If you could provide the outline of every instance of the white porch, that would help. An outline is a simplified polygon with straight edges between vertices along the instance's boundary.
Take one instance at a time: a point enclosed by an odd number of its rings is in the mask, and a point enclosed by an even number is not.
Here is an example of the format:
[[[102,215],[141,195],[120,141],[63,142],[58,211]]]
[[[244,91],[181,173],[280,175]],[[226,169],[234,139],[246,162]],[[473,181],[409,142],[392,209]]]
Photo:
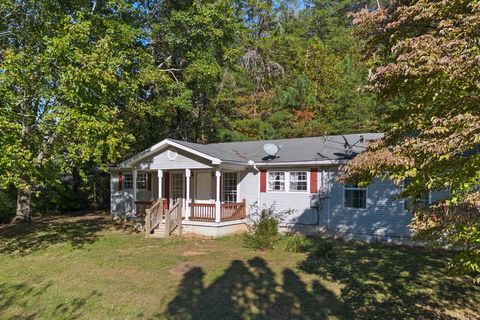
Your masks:
[[[161,198],[163,199],[163,207],[167,209],[172,208],[178,198],[182,203],[182,213],[184,226],[193,225],[200,226],[224,223],[239,220],[246,218],[246,201],[240,198],[240,172],[231,170],[209,169],[173,169],[139,170],[134,169],[131,174],[134,215],[138,217],[145,216],[146,210]]]

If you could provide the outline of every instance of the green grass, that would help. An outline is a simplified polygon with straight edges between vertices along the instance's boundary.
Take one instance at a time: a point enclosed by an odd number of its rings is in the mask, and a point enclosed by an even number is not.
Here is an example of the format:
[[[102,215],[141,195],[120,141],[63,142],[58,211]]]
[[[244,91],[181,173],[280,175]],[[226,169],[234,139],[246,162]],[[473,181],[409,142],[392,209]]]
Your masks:
[[[269,251],[254,251],[243,247],[241,237],[229,237],[216,240],[200,238],[147,239],[111,222],[108,216],[92,215],[80,217],[57,217],[38,220],[30,226],[0,226],[0,319],[7,319],[165,319],[422,319],[442,318],[449,319],[478,319],[480,315],[480,289],[474,286],[469,280],[448,276],[445,270],[448,255],[411,248],[373,245],[335,243],[334,256],[321,258],[302,253],[286,253],[281,246]]]

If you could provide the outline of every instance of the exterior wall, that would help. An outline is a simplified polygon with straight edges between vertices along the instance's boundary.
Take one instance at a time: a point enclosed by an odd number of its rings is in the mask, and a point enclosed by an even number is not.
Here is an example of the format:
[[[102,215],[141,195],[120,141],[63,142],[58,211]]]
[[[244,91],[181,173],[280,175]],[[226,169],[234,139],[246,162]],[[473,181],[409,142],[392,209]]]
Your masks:
[[[291,211],[280,226],[283,231],[295,231],[307,234],[320,234],[328,236],[371,241],[385,241],[408,242],[411,235],[408,225],[411,220],[411,215],[404,207],[404,201],[397,198],[399,191],[391,181],[376,181],[367,187],[367,209],[345,208],[344,203],[344,186],[335,180],[339,173],[337,167],[319,167],[317,173],[318,189],[326,190],[326,197],[321,199],[319,208],[310,208],[311,197],[316,197],[316,193],[304,192],[260,192],[260,173],[251,167],[239,172],[238,201],[246,199],[247,205],[247,214],[251,213],[253,203],[258,202],[261,207],[275,205],[277,210]],[[181,170],[185,166],[192,169],[192,177],[196,171],[213,170],[194,156],[185,160],[186,155],[178,154],[176,160],[169,160],[167,154],[163,152],[137,165],[138,169],[147,167],[153,169],[153,167],[169,170]],[[111,213],[117,216],[132,217],[134,208],[133,191],[128,189],[118,190],[118,172],[112,172],[111,179]],[[186,226],[187,230],[205,235],[218,236],[230,234],[244,229],[238,226],[204,225],[199,223]],[[148,200],[158,197],[158,179],[156,171],[151,171],[152,183],[151,191],[138,191],[137,200]],[[429,201],[433,202],[447,198],[449,194],[448,190],[439,192],[432,192]],[[195,189],[195,178],[192,178],[190,185],[191,200],[194,201]],[[216,190],[214,184],[211,190]],[[284,168],[287,172],[290,168]],[[124,169],[124,173],[130,172]]]
[[[320,200],[320,208],[310,208],[310,201],[315,194],[307,193],[273,192],[261,193],[261,204],[268,207],[273,204],[279,210],[293,210],[282,222],[281,228],[285,230],[295,230],[299,232],[309,233],[313,231],[335,236],[350,238],[371,238],[377,240],[387,240],[391,238],[409,238],[411,235],[408,225],[411,219],[411,214],[404,209],[403,201],[396,198],[399,191],[391,181],[376,181],[367,187],[367,209],[348,208],[344,207],[344,186],[335,180],[339,173],[336,167],[324,167],[319,169],[317,174],[318,188],[327,190],[327,196]]]
[[[121,188],[124,190],[119,190],[118,176],[118,172],[112,172],[110,180],[110,190],[111,188],[110,197],[110,212],[115,216],[125,218],[129,218],[134,216],[134,202],[133,189],[129,189]],[[137,201],[146,201],[158,198],[158,177],[157,172],[150,172],[152,181],[151,182],[151,190],[137,190]],[[131,173],[131,171],[126,170],[121,173]]]
[[[129,189],[124,189],[120,191],[118,186],[118,172],[111,172],[111,194],[110,209],[111,213],[115,216],[127,218],[129,217],[133,217],[133,190]]]
[[[240,172],[239,179],[239,195],[238,199],[240,201],[244,199],[246,200],[247,214],[254,203],[258,201],[259,187],[259,174],[256,170],[252,169],[248,169]]]
[[[404,209],[404,201],[397,199],[399,191],[391,181],[376,181],[367,187],[367,209],[345,208],[344,203],[344,189],[343,185],[336,182],[335,179],[339,172],[333,171],[327,180],[331,187],[330,196],[324,200],[325,204],[322,208],[321,212],[321,216],[327,219],[322,219],[321,224],[330,232],[340,235],[368,235],[373,237],[377,240],[386,240],[390,237],[410,237],[411,233],[408,225],[411,220],[411,215],[408,211]]]

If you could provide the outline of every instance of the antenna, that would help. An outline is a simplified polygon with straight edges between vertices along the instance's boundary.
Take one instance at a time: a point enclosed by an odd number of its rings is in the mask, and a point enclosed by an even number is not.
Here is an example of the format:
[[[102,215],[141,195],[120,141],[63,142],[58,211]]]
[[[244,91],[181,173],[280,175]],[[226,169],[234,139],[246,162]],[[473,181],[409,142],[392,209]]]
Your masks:
[[[263,146],[263,150],[271,157],[275,157],[278,152],[280,149],[277,145],[270,143],[268,143]]]

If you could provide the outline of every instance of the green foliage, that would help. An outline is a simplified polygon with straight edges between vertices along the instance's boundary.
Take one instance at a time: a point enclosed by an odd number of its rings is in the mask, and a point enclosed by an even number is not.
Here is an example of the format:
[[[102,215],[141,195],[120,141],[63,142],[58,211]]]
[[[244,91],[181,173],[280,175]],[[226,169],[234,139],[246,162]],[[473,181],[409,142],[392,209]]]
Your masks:
[[[478,43],[480,35],[480,5],[478,1],[460,0],[456,1],[419,1],[397,2],[373,11],[363,9],[355,15],[356,33],[360,41],[365,41],[364,55],[377,57],[372,62],[372,71],[367,89],[377,95],[379,100],[396,107],[390,109],[389,118],[391,123],[384,139],[371,145],[368,151],[353,160],[345,169],[344,181],[353,180],[365,182],[380,177],[389,177],[403,188],[402,196],[412,199],[414,219],[411,225],[418,238],[432,242],[436,246],[453,246],[467,248],[451,264],[452,268],[474,276],[480,282],[480,254],[478,247],[480,240],[480,195],[478,187],[480,180],[480,148],[480,118],[478,77],[480,73],[480,64],[476,63],[480,54]],[[444,201],[422,206],[418,198],[430,192],[449,190],[450,197]],[[404,184],[407,179],[410,183]]]
[[[316,240],[310,251],[310,255],[314,257],[320,258],[325,257],[330,257],[334,255],[335,253],[334,247],[334,243],[330,241],[322,240]]]
[[[0,190],[0,224],[7,223],[11,221],[15,214],[16,200],[16,196],[14,188],[10,188],[5,190]]]
[[[108,164],[118,160],[134,139],[125,126],[129,110],[136,110],[141,104],[137,96],[140,84],[139,76],[149,61],[148,53],[138,44],[143,33],[132,21],[138,12],[129,1],[109,2],[95,2],[93,9],[90,1],[61,2],[55,1],[3,1],[0,5],[1,26],[0,53],[0,188],[13,187],[29,191],[39,191],[47,186],[51,188],[60,184],[60,177],[69,174],[76,168],[85,178],[84,168],[97,167],[104,170]]]
[[[251,206],[248,218],[248,231],[244,236],[244,242],[245,246],[255,249],[259,249],[263,250],[268,249],[272,249],[279,239],[278,227],[280,221],[284,216],[289,214],[289,211],[277,211],[274,205],[268,208],[259,208],[257,204]]]
[[[313,243],[312,240],[303,235],[300,235],[296,234],[294,235],[290,235],[285,237],[284,242],[285,247],[285,251],[290,252],[301,253],[306,252],[311,248]]]

